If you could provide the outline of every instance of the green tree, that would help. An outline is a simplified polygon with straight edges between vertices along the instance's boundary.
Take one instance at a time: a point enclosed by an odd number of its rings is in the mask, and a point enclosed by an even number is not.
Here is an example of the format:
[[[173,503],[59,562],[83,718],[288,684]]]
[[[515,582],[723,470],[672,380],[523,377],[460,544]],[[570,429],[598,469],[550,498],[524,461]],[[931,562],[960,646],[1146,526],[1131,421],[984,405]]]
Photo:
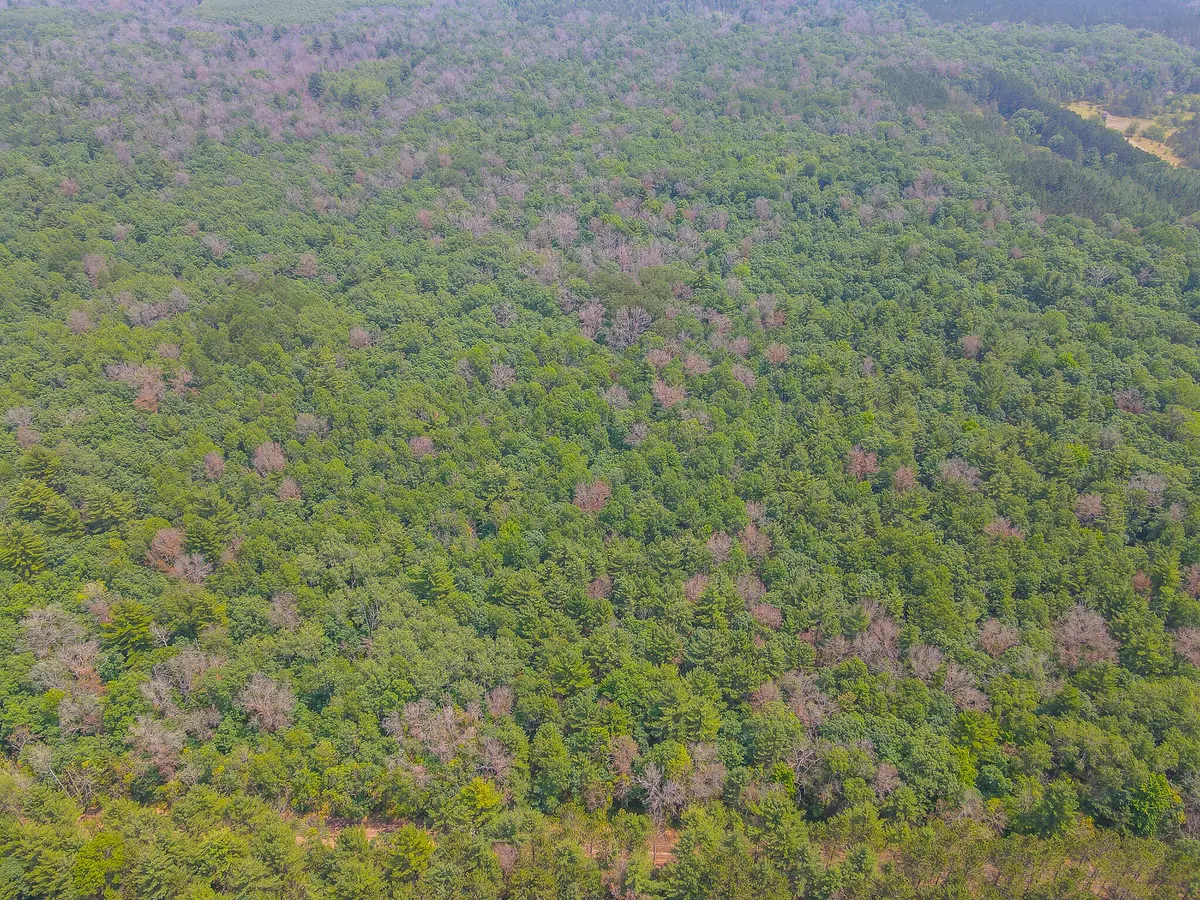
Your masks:
[[[429,833],[413,824],[407,824],[388,837],[385,852],[385,864],[389,879],[393,882],[412,883],[426,870],[434,853],[435,843]]]
[[[33,528],[23,525],[11,525],[0,529],[0,565],[24,577],[35,574],[44,568],[47,549],[46,541]]]
[[[103,627],[104,642],[123,654],[128,654],[148,648],[151,642],[151,634],[150,627],[153,622],[153,615],[147,607],[135,600],[121,599],[112,606],[108,620]]]
[[[1043,786],[1030,779],[1022,779],[1022,785],[1029,794],[1026,808],[1014,819],[1014,826],[1022,832],[1039,835],[1046,838],[1062,834],[1074,823],[1078,809],[1078,795],[1075,787],[1068,778],[1060,777]]]
[[[81,897],[103,897],[106,891],[119,888],[121,874],[126,864],[126,848],[123,836],[113,830],[98,834],[84,845],[76,854],[73,870],[75,888]]]
[[[552,723],[545,723],[538,729],[530,745],[531,794],[537,804],[548,811],[554,809],[569,789],[571,777],[571,763],[569,751],[558,727]]]
[[[1131,812],[1130,825],[1135,833],[1141,835],[1153,835],[1164,831],[1183,821],[1181,797],[1161,773],[1152,773],[1132,790],[1130,808]]]

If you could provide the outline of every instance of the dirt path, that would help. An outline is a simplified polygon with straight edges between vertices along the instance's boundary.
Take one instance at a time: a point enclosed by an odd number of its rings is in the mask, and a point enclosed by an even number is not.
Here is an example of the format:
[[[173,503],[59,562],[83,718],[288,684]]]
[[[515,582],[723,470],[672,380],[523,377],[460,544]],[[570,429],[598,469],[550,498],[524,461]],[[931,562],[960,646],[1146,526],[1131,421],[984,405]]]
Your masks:
[[[674,861],[675,857],[674,851],[679,839],[678,831],[668,828],[650,837],[649,852],[652,867],[657,869]]]
[[[381,835],[389,833],[402,827],[406,822],[401,820],[366,819],[361,820],[327,819],[320,822],[313,821],[313,825],[319,829],[321,842],[327,846],[333,846],[341,832],[347,828],[358,827],[363,829],[368,843],[372,842]],[[308,839],[304,833],[296,832],[296,844],[302,844]]]

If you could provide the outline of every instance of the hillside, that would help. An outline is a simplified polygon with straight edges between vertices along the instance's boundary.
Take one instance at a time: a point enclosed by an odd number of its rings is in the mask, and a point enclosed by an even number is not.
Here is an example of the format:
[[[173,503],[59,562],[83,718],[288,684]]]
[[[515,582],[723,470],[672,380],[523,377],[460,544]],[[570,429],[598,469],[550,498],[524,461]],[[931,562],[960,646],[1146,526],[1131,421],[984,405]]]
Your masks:
[[[1200,897],[1200,173],[1166,164],[1063,103],[1190,90],[1200,76],[1194,52],[1165,36],[1123,28],[935,21],[911,4],[438,1],[352,8],[342,2],[125,1],[0,9],[0,772],[0,898],[923,898]]]

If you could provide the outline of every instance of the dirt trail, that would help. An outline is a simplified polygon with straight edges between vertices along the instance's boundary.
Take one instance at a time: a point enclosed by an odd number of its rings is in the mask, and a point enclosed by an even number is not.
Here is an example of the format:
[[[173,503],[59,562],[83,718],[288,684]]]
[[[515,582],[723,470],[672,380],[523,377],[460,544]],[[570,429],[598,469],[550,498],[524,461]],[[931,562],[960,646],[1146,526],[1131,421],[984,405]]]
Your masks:
[[[320,823],[314,822],[320,829],[321,834],[320,839],[325,846],[333,846],[341,832],[347,828],[356,827],[362,828],[368,842],[372,842],[380,836],[396,830],[407,823],[403,820],[363,819],[365,820],[327,819]],[[297,844],[303,844],[307,839],[307,834],[297,833],[295,839]]]
[[[649,851],[652,867],[656,869],[673,862],[675,858],[674,850],[679,840],[678,831],[668,828],[650,837]]]

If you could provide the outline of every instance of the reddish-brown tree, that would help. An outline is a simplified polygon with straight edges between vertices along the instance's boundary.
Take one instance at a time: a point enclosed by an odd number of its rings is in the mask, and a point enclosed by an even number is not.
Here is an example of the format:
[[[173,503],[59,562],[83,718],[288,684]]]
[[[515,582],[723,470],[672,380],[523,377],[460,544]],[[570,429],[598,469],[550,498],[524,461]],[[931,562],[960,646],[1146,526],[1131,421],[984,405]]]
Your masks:
[[[1074,513],[1080,523],[1086,525],[1094,524],[1104,517],[1104,507],[1102,498],[1099,494],[1089,493],[1078,497],[1074,506]]]
[[[855,445],[849,452],[847,456],[846,469],[849,474],[858,481],[862,481],[878,473],[880,469],[876,454],[865,450],[860,446]]]
[[[1077,605],[1071,609],[1056,622],[1054,628],[1055,644],[1059,659],[1070,669],[1097,662],[1115,661],[1118,645],[1109,633],[1104,619],[1100,614],[1082,605]]]
[[[286,467],[286,457],[282,447],[278,442],[268,441],[256,447],[253,456],[253,466],[256,472],[260,475],[282,472]]]
[[[408,444],[409,449],[413,457],[417,459],[432,455],[436,452],[433,440],[429,437],[425,435],[418,435],[409,439]]]
[[[591,483],[578,483],[574,490],[574,497],[573,501],[576,507],[585,512],[596,513],[603,509],[611,495],[611,489],[605,481],[599,480]]]
[[[215,450],[205,454],[203,462],[205,477],[209,480],[218,480],[223,477],[226,467],[226,462],[220,453]]]
[[[986,621],[980,630],[979,645],[990,657],[997,658],[1010,648],[1017,646],[1020,642],[1020,633],[1018,629],[1004,624],[993,618]]]

